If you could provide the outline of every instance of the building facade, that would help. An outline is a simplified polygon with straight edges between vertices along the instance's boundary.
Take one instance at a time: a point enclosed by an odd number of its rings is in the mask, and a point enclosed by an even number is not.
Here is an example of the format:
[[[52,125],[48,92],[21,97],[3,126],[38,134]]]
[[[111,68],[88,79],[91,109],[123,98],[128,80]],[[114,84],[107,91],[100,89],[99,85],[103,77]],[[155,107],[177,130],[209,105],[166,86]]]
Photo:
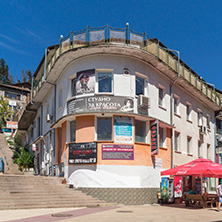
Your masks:
[[[63,176],[76,187],[103,188],[132,188],[158,190],[160,183],[160,171],[179,165],[200,157],[215,160],[215,143],[216,125],[215,113],[221,109],[221,93],[203,80],[179,58],[179,53],[175,54],[156,39],[150,39],[147,35],[134,32],[128,28],[118,30],[106,26],[100,29],[87,28],[81,32],[72,32],[65,38],[61,39],[59,45],[48,47],[34,75],[37,83],[33,91],[32,100],[20,118],[21,128],[30,137],[29,143],[33,148],[35,155],[35,174]],[[24,119],[30,119],[28,123],[24,124]]]

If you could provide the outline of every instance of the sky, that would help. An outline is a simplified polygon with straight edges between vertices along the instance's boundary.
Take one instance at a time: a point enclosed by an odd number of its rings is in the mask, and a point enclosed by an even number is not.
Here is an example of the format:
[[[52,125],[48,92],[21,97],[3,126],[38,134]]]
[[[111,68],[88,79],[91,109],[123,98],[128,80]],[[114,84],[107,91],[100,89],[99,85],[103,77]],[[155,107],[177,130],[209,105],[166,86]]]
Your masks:
[[[59,43],[60,35],[67,36],[71,31],[77,31],[82,30],[88,26],[93,27],[101,27],[108,24],[113,27],[124,28],[128,21],[130,29],[141,33],[145,31],[150,38],[157,38],[166,46],[170,49],[178,50],[183,61],[208,83],[215,84],[216,88],[222,91],[222,72],[221,68],[222,62],[222,0],[115,0],[30,0],[0,0],[0,59],[3,58],[9,67],[9,71],[13,76],[15,81],[21,78],[22,70],[30,70],[34,73],[42,58],[47,47]]]

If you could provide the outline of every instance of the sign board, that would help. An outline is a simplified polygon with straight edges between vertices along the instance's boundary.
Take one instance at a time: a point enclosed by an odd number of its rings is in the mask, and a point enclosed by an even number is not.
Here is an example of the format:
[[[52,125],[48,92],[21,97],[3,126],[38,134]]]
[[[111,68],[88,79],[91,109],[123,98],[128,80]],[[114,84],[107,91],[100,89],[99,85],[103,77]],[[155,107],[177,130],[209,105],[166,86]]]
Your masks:
[[[151,154],[152,156],[157,155],[159,154],[158,137],[159,131],[158,133],[159,129],[158,131],[159,127],[159,120],[154,120],[156,121],[151,121],[151,128],[150,126],[151,132]]]
[[[133,119],[132,117],[120,116],[115,116],[115,142],[118,143],[127,143],[132,144],[133,142],[133,132],[132,134]]]
[[[16,101],[10,100],[8,101],[10,106],[16,106],[17,105]]]
[[[76,98],[69,101],[68,100],[67,106],[68,110],[68,114],[76,113],[91,112],[133,112],[134,110],[134,102],[133,98],[129,97],[117,96],[89,96],[91,97]]]
[[[222,154],[222,147],[217,147],[216,150],[216,154]]]
[[[8,121],[6,121],[6,128],[13,129],[17,129],[18,127],[18,122]]]
[[[91,142],[87,143],[70,143],[69,146],[69,164],[88,164],[97,163],[97,143],[95,142]]]
[[[112,144],[108,145],[102,145],[102,159],[105,160],[134,160],[134,146],[132,145],[125,145]]]

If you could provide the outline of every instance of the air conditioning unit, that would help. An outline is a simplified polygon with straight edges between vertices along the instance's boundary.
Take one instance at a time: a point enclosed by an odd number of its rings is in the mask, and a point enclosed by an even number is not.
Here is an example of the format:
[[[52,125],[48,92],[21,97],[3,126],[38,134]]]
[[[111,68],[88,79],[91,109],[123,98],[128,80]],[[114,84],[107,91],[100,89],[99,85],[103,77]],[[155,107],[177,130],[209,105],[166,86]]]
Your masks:
[[[200,134],[206,134],[206,127],[205,126],[201,126],[200,129]]]
[[[149,103],[149,98],[143,95],[139,95],[138,102],[138,107],[148,108],[150,106]]]
[[[50,114],[47,114],[46,117],[46,122],[50,122],[51,121],[51,117]]]

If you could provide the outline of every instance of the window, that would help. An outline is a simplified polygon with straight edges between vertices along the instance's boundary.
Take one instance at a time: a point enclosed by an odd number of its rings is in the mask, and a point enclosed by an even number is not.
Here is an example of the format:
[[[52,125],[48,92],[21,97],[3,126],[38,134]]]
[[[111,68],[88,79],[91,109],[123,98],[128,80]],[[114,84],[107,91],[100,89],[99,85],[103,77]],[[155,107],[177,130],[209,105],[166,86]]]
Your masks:
[[[180,97],[176,96],[174,98],[174,113],[179,114],[179,98]]]
[[[159,88],[159,101],[158,99],[159,103],[158,101],[159,106],[163,106],[164,90],[164,89],[160,87]]]
[[[76,78],[74,78],[71,83],[71,93],[72,95],[71,94],[72,98],[74,96],[76,96]]]
[[[70,142],[75,142],[76,140],[76,121],[74,120],[70,122]]]
[[[97,140],[112,140],[112,119],[111,117],[103,118],[98,117],[97,120]]]
[[[210,117],[211,116],[207,115],[207,129],[210,129]]]
[[[187,103],[186,106],[186,110],[187,120],[190,120],[191,122],[191,104]]]
[[[198,126],[202,126],[203,124],[203,115],[202,111],[199,110],[198,113]]]
[[[101,93],[112,93],[113,76],[113,74],[111,73],[98,73],[98,92]]]
[[[63,98],[63,93],[61,88],[59,91],[59,104],[58,104],[60,109],[61,106],[62,108],[62,104],[63,100],[62,102]]]
[[[188,136],[187,139],[187,154],[190,154],[191,152],[191,140],[192,138]]]
[[[18,94],[13,93],[9,92],[5,92],[5,97],[13,99],[20,100],[21,98],[22,97]]]
[[[138,76],[136,76],[136,95],[144,95],[145,80],[145,79]]]
[[[164,129],[161,127],[159,127],[159,147],[163,147],[164,145]]]
[[[201,141],[198,141],[198,157],[201,157],[201,143],[202,145]]]
[[[138,142],[147,143],[147,129],[146,125],[147,125],[145,121],[135,120],[135,142]]]
[[[174,147],[175,151],[179,151],[179,139],[180,133],[176,132],[175,131],[174,143]]]
[[[210,144],[207,144],[207,159],[211,159],[211,153]]]

